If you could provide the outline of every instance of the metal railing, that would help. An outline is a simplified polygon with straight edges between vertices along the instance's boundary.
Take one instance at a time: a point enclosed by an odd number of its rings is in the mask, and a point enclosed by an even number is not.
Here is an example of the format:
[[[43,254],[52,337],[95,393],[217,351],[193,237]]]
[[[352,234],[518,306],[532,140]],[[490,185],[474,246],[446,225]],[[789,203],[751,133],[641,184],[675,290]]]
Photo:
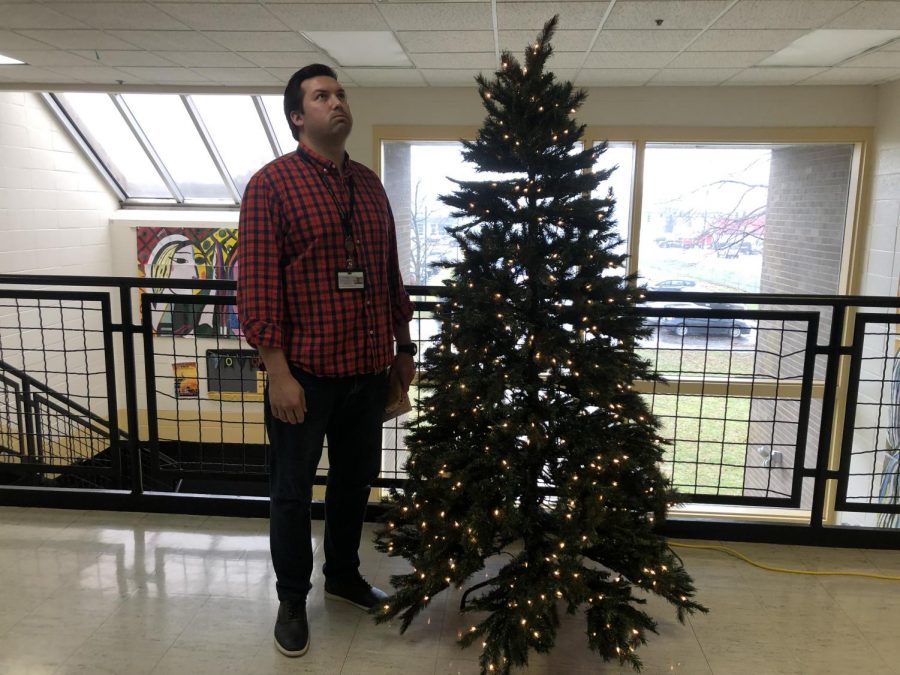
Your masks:
[[[900,443],[899,323],[900,298],[655,292],[640,309],[654,332],[634,346],[664,377],[663,381],[634,383],[662,423],[662,435],[670,440],[662,465],[686,502],[666,521],[667,532],[681,536],[900,548],[900,530],[884,527],[900,520],[895,474]],[[11,504],[266,516],[267,512],[267,451],[262,412],[262,383],[252,351],[240,339],[234,314],[234,282],[179,280],[0,275],[0,503]],[[385,426],[379,489],[402,485],[406,453],[402,418]],[[432,313],[440,288],[410,287],[416,309],[412,334],[424,347],[438,330]],[[316,482],[325,483],[327,467],[321,466]],[[149,284],[168,293],[141,292]],[[412,391],[417,396],[428,387],[422,381]]]

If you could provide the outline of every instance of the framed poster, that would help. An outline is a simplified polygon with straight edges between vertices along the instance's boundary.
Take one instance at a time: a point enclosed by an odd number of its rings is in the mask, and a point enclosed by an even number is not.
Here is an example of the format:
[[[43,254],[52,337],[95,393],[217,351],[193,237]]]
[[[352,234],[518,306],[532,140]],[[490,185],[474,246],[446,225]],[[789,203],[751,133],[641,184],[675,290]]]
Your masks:
[[[174,362],[172,365],[174,377],[174,393],[176,398],[199,398],[199,389],[198,366],[197,362],[193,361],[189,362]]]

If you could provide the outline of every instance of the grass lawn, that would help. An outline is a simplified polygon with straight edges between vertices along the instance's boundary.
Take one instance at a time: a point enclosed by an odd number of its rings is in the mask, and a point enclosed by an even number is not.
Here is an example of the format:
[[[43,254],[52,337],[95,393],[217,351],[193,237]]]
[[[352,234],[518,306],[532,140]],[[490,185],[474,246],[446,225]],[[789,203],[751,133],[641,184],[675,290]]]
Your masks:
[[[647,399],[654,413],[662,421],[661,436],[672,441],[665,454],[662,468],[671,477],[676,488],[684,493],[730,495],[741,495],[744,482],[744,466],[748,438],[751,399],[744,397],[703,396],[666,394],[648,394]]]

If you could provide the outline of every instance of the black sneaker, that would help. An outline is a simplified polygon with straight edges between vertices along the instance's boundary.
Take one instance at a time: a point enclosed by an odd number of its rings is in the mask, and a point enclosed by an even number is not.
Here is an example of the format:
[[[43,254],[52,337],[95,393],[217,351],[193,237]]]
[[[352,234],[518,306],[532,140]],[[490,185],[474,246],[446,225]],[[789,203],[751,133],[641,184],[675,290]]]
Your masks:
[[[275,647],[284,655],[290,657],[302,657],[309,649],[309,628],[307,618],[305,601],[284,601],[280,603],[274,631]]]
[[[368,610],[384,602],[387,598],[387,594],[377,588],[372,586],[359,575],[354,578],[346,579],[325,579],[325,595],[330,598],[344,601],[364,610]]]

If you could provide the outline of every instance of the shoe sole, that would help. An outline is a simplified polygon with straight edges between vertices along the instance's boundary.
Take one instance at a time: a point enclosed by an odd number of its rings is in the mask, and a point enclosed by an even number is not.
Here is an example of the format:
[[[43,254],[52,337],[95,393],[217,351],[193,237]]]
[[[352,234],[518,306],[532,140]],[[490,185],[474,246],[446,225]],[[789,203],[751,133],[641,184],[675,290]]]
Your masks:
[[[283,655],[292,658],[300,657],[306,654],[309,648],[310,644],[308,640],[302,650],[296,650],[292,651],[285,648],[275,638],[274,643],[277,650]]]
[[[325,597],[335,600],[341,601],[355,607],[367,612],[370,611],[371,608],[361,604],[355,602],[345,597],[331,593],[326,590],[324,593]]]

